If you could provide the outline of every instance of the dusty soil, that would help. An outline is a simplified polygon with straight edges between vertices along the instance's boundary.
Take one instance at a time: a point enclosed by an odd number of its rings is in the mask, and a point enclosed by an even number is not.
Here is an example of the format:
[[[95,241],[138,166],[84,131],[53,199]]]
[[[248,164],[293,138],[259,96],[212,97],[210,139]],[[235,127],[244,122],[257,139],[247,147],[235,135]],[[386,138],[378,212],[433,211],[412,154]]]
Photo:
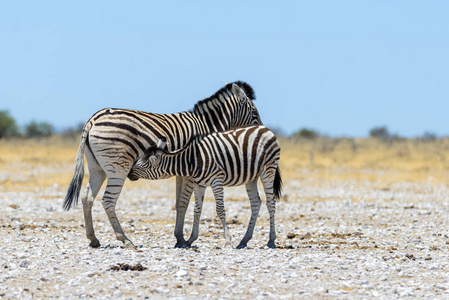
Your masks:
[[[0,185],[0,219],[1,223],[0,248],[0,298],[10,299],[53,298],[226,298],[252,299],[257,298],[295,299],[300,298],[368,298],[377,297],[388,299],[400,297],[445,298],[449,296],[449,242],[448,221],[449,192],[446,185],[429,182],[401,182],[390,184],[386,187],[373,181],[354,180],[328,181],[307,178],[307,170],[302,170],[301,180],[285,180],[284,196],[277,204],[277,249],[268,249],[268,213],[263,205],[257,224],[254,237],[249,243],[249,249],[238,250],[225,247],[221,224],[216,217],[214,204],[209,189],[205,201],[200,229],[200,237],[191,249],[174,249],[174,180],[127,182],[118,203],[117,212],[125,232],[139,247],[139,251],[122,249],[116,240],[99,200],[94,205],[94,225],[102,246],[97,249],[89,248],[85,234],[81,205],[68,212],[61,210],[67,186],[58,185],[15,190]],[[243,236],[250,216],[249,204],[244,187],[225,189],[227,218],[235,247]],[[190,232],[193,217],[192,204],[187,214],[186,235]]]

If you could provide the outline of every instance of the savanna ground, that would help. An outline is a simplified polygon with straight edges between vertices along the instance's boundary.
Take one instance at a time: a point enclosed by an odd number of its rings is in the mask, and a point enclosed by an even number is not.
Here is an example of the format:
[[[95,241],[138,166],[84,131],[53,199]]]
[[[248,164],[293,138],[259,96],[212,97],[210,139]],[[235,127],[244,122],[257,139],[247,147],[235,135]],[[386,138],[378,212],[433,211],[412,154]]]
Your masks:
[[[284,195],[277,205],[277,249],[268,249],[268,213],[263,205],[253,238],[249,243],[249,249],[239,250],[224,247],[224,239],[220,222],[216,216],[211,191],[207,192],[200,228],[200,237],[191,249],[174,249],[174,180],[127,182],[117,205],[117,213],[125,232],[139,247],[139,251],[122,249],[116,240],[100,202],[95,203],[93,212],[95,229],[102,246],[97,249],[89,248],[85,234],[81,204],[68,212],[62,211],[62,202],[73,173],[78,140],[54,138],[37,141],[0,141],[0,216],[1,226],[0,249],[0,298],[210,298],[292,298],[401,298],[414,297],[434,299],[449,297],[449,237],[447,216],[449,203],[449,139],[383,141],[372,139],[350,139],[282,140],[281,168],[284,184]],[[235,247],[245,231],[250,213],[249,204],[244,187],[225,189],[225,204],[228,222]],[[186,216],[186,236],[190,231],[193,215],[192,204]]]

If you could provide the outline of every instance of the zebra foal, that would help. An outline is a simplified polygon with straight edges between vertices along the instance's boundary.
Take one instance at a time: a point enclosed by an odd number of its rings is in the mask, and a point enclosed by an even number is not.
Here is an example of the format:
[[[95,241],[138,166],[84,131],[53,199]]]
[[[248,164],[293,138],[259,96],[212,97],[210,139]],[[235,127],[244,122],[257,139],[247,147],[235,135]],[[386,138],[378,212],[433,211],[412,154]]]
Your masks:
[[[90,247],[99,247],[100,243],[95,235],[92,218],[92,209],[93,203],[104,181],[107,181],[102,203],[117,239],[122,242],[126,248],[134,248],[133,242],[125,235],[115,212],[116,202],[122,190],[125,180],[135,161],[145,153],[150,148],[155,147],[160,141],[164,142],[164,150],[172,151],[182,148],[196,135],[225,130],[238,126],[250,124],[262,124],[259,114],[253,102],[255,98],[253,89],[246,83],[237,81],[222,88],[210,97],[196,103],[192,110],[173,114],[158,114],[141,111],[109,108],[103,109],[94,114],[86,123],[82,131],[80,143],[76,159],[75,171],[63,204],[64,209],[68,210],[78,202],[84,174],[84,155],[86,158],[89,171],[89,182],[81,198],[83,208],[86,231],[86,235],[90,242]],[[186,242],[182,234],[184,218],[183,213],[184,209],[179,201],[181,195],[186,193],[186,186],[181,177],[176,179],[176,205],[177,211],[175,233],[177,240],[176,247],[186,247]]]
[[[156,179],[167,178],[173,176],[185,176],[187,192],[183,194],[180,200],[187,207],[192,191],[195,191],[195,202],[194,221],[191,235],[187,242],[189,246],[198,238],[200,216],[206,187],[211,186],[216,202],[216,212],[222,223],[226,240],[226,244],[230,244],[231,238],[226,221],[223,197],[223,187],[245,185],[251,203],[251,217],[246,233],[237,248],[244,248],[252,237],[255,225],[260,209],[261,202],[257,188],[257,181],[260,177],[266,196],[266,203],[270,218],[270,231],[268,247],[274,248],[276,236],[275,231],[275,202],[281,195],[282,182],[279,170],[280,148],[276,136],[267,127],[252,125],[210,134],[204,137],[200,136],[195,138],[184,148],[175,152],[169,153],[156,148],[151,149],[134,163],[128,176],[132,181],[139,178]]]

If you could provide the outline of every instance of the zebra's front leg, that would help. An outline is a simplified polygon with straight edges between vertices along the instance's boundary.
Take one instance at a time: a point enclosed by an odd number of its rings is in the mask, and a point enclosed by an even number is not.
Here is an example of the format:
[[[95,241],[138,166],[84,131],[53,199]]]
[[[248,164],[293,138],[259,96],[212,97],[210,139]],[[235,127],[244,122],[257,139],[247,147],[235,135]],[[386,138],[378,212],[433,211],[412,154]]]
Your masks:
[[[246,183],[246,188],[248,196],[250,201],[251,209],[251,216],[247,230],[245,235],[237,247],[237,249],[241,249],[247,247],[247,242],[252,238],[255,226],[258,216],[260,210],[261,202],[258,191],[257,186],[257,177],[255,180],[247,184]]]
[[[220,219],[221,220],[224,231],[225,239],[226,240],[225,245],[228,246],[232,246],[231,243],[231,235],[227,226],[224,205],[223,186],[221,180],[215,180],[212,184],[211,186],[213,191],[216,202],[216,209],[217,215]]]
[[[188,242],[184,239],[184,226],[185,214],[188,207],[189,203],[193,190],[193,183],[191,178],[187,177],[182,177],[178,176],[176,179],[176,221],[175,230],[174,234],[177,240],[175,248],[186,248],[190,246]]]
[[[116,202],[121,192],[124,183],[124,179],[120,178],[108,178],[107,183],[102,202],[104,208],[115,233],[117,240],[123,242],[123,247],[135,249],[136,248],[132,242],[126,236],[120,224],[115,211]]]
[[[191,235],[187,242],[190,247],[194,241],[198,239],[199,231],[199,225],[203,202],[204,198],[205,188],[201,187],[196,187],[195,190],[195,199],[194,220]]]

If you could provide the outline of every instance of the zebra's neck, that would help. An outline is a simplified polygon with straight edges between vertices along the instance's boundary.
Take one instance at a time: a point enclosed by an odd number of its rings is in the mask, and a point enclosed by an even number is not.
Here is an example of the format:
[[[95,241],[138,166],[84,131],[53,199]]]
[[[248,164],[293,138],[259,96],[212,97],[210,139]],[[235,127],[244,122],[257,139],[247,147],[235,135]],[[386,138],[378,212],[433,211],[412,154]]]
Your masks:
[[[207,134],[207,133],[223,131],[231,128],[231,116],[233,112],[234,106],[234,95],[226,90],[221,93],[213,97],[199,102],[195,106],[192,112],[197,118],[199,122],[201,128],[199,134]]]
[[[212,132],[218,132],[230,129],[231,125],[230,114],[233,109],[233,105],[230,104],[226,105],[219,98],[212,98],[202,103],[198,103],[192,111],[173,114],[178,119],[183,121],[187,126],[167,127],[168,151],[174,151],[185,147],[191,140],[200,135],[206,135]],[[221,97],[225,101],[221,95]]]

